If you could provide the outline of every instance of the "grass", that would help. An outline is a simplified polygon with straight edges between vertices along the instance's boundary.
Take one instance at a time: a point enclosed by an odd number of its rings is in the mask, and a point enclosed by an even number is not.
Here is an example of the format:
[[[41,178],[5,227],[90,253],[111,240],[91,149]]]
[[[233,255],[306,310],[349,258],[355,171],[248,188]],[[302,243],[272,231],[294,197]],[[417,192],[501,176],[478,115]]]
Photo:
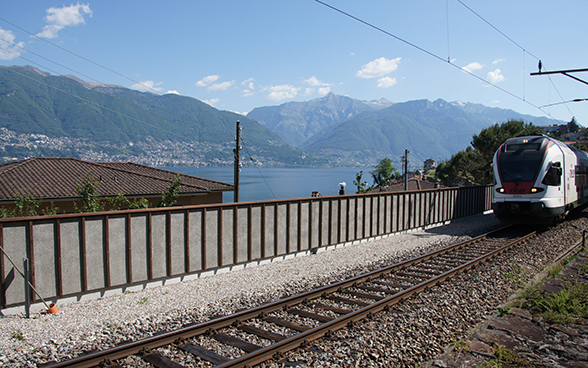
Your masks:
[[[545,318],[552,323],[566,324],[571,323],[576,323],[585,324],[588,317],[588,285],[575,282],[567,282],[559,292],[547,293],[534,286],[525,290],[521,296],[520,308],[526,309],[534,314]],[[559,263],[551,268],[548,273],[550,278],[556,277],[561,271],[570,261],[577,258],[575,255],[571,257],[567,257]],[[581,271],[582,274],[588,272],[588,264]]]
[[[522,303],[521,307],[529,310],[535,314],[546,318],[554,323],[566,324],[569,323],[580,323],[584,324],[588,318],[588,285],[576,283],[567,283],[562,290],[556,293],[545,293],[539,290],[535,289],[529,292],[526,297],[526,301]]]
[[[525,274],[525,270],[519,266],[516,262],[511,262],[512,271],[507,271],[505,272],[505,276],[516,284],[517,286],[522,287],[524,286]]]
[[[504,363],[508,367],[528,367],[532,366],[532,363],[518,356],[511,350],[503,346],[495,344],[493,348],[494,359],[484,362],[481,366],[481,368],[502,368]]]
[[[19,341],[23,341],[26,339],[21,331],[15,331],[14,333],[13,331],[12,338],[13,338]]]

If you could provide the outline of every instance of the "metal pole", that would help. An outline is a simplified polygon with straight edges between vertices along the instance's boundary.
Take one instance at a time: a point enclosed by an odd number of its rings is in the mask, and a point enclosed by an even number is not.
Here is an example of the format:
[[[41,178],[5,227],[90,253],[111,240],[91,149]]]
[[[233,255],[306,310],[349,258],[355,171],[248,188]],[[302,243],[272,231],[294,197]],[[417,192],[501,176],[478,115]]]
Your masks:
[[[239,202],[239,185],[240,163],[240,139],[241,139],[240,135],[241,129],[240,125],[240,121],[236,121],[236,138],[235,136],[236,143],[236,147],[234,150],[234,188],[235,186],[234,193],[234,202]]]
[[[25,257],[23,260],[24,285],[25,299],[25,307],[24,305],[26,318],[30,318],[30,282],[29,277],[30,273],[29,272],[29,260]]]
[[[404,162],[404,167],[405,171],[404,182],[405,191],[408,191],[408,155],[409,151],[406,149],[405,148]]]

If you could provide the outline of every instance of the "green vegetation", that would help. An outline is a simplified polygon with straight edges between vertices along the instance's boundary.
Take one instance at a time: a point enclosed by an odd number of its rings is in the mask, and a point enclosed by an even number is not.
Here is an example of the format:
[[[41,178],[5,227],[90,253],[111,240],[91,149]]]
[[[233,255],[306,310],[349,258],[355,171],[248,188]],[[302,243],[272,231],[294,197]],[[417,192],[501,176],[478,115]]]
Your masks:
[[[145,198],[137,198],[130,200],[121,193],[119,193],[114,197],[103,199],[98,194],[98,182],[91,172],[75,187],[79,198],[79,204],[74,201],[74,208],[80,212],[98,212],[106,210],[106,203],[114,211],[128,209],[146,209],[150,207],[149,201]],[[43,215],[56,215],[60,209],[52,202],[39,212],[39,208],[44,199],[29,195],[25,196],[17,192],[15,195],[15,208],[11,210],[4,207],[0,207],[0,218],[21,217]],[[174,206],[177,202],[181,185],[181,176],[178,174],[170,185],[162,195],[162,199],[158,204],[159,207],[169,207]]]
[[[83,178],[82,182],[76,185],[76,190],[78,195],[81,199],[82,208],[80,208],[80,212],[99,212],[104,210],[104,202],[100,200],[100,199],[97,193],[98,191],[98,182],[91,172]]]
[[[18,192],[14,195],[15,201],[15,208],[11,210],[4,208],[5,207],[0,208],[0,218],[19,217],[31,216],[35,216],[39,213],[37,211],[40,206],[41,200],[31,195],[24,195]]]
[[[510,367],[528,367],[533,366],[531,362],[519,357],[516,353],[509,349],[501,345],[495,344],[493,348],[494,359],[487,361],[481,365],[481,368],[499,368],[503,367],[503,363]]]
[[[367,181],[363,181],[363,171],[360,171],[360,172],[356,174],[356,180],[353,181],[353,183],[357,188],[357,193],[365,193],[369,192],[372,188],[367,186],[368,185]]]
[[[565,324],[568,323],[584,323],[588,317],[588,285],[577,283],[567,283],[561,291],[557,293],[546,293],[536,288],[531,288],[523,294],[523,300],[520,304],[521,308],[527,309],[535,314],[543,317],[555,323]]]
[[[149,141],[154,142],[186,142],[202,144],[211,151],[206,153],[208,162],[223,159],[232,160],[232,150],[234,142],[235,123],[238,119],[246,132],[247,147],[250,154],[263,161],[286,165],[302,165],[326,161],[305,156],[303,151],[289,146],[276,134],[254,120],[229,111],[220,111],[203,102],[189,97],[173,95],[157,95],[114,86],[89,89],[76,81],[62,76],[52,76],[29,67],[0,67],[0,96],[11,96],[0,100],[0,126],[19,133],[36,134],[42,133],[50,137],[81,138],[104,144],[99,146],[106,154],[142,154],[142,149],[136,145],[130,146],[129,142]],[[50,156],[61,156],[80,157],[74,148],[61,152],[56,149],[16,147],[7,146],[1,156],[11,157]],[[111,147],[119,144],[119,148]]]
[[[178,173],[174,179],[172,183],[166,190],[163,194],[160,202],[158,203],[158,207],[169,207],[173,206],[177,203],[177,199],[179,196],[179,190],[181,187],[182,182],[181,177]]]
[[[380,162],[375,168],[375,170],[369,172],[373,178],[375,187],[381,187],[389,185],[393,180],[397,180],[402,178],[402,174],[395,169],[392,165],[393,160],[387,158],[383,158]]]
[[[25,338],[22,332],[17,330],[12,333],[12,338],[13,338],[19,341],[24,341],[25,339]]]
[[[512,281],[519,287],[523,287],[525,283],[526,275],[526,273],[524,269],[519,266],[516,262],[512,261],[511,262],[511,270],[509,271],[505,271],[505,276]]]
[[[476,184],[483,185],[492,183],[492,176],[487,174],[491,172],[491,168],[493,157],[497,149],[509,138],[526,135],[543,134],[542,130],[530,123],[514,120],[510,120],[500,125],[496,124],[488,128],[482,130],[479,135],[474,135],[470,147],[460,151],[454,155],[450,159],[440,163],[437,167],[437,177],[446,185],[458,185],[464,181],[470,182]]]

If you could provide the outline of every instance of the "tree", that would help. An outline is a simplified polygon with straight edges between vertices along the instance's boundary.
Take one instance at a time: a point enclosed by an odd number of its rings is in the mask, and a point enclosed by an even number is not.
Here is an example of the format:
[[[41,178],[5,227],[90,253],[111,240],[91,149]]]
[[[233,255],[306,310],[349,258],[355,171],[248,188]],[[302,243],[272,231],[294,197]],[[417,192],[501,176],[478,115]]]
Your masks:
[[[575,117],[572,117],[571,121],[568,124],[568,132],[575,133],[579,131],[580,129],[580,128],[576,121]]]
[[[104,210],[104,203],[100,199],[97,193],[98,191],[98,182],[97,180],[90,171],[84,178],[81,183],[76,184],[76,190],[78,195],[81,199],[82,205],[81,212],[99,212]]]
[[[471,143],[471,147],[467,147],[465,151],[460,151],[444,162],[439,165],[436,172],[438,177],[447,185],[458,185],[464,181],[469,181],[476,184],[490,184],[492,181],[492,177],[485,174],[492,169],[492,163],[493,157],[496,151],[507,139],[518,136],[535,135],[539,135],[544,134],[542,130],[531,123],[527,123],[517,120],[509,120],[502,124],[495,124],[488,128],[483,129],[478,135],[474,135]]]
[[[368,192],[373,188],[367,187],[367,181],[362,181],[363,179],[363,171],[360,171],[360,172],[356,174],[356,180],[353,181],[353,184],[356,185],[357,189],[357,193],[366,193]]]
[[[393,160],[387,158],[383,158],[379,164],[375,166],[375,170],[371,171],[370,172],[374,180],[374,186],[379,187],[389,185],[391,181],[396,179],[401,178],[401,174],[392,165]]]
[[[182,182],[181,177],[178,173],[174,179],[172,183],[166,190],[162,195],[162,200],[158,203],[158,207],[169,207],[173,206],[177,203],[177,199],[179,196],[179,190],[181,187]]]

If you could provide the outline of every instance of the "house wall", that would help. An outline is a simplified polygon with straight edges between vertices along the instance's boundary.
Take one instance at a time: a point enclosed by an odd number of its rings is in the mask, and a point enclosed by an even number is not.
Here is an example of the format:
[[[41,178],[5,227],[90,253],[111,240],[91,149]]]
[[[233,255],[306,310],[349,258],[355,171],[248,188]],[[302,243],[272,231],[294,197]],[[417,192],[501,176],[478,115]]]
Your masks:
[[[92,295],[99,297],[112,292],[145,287],[151,284],[161,284],[171,279],[181,279],[249,263],[311,251],[324,247],[354,242],[438,223],[491,209],[492,187],[449,188],[421,191],[365,194],[286,200],[177,207],[140,210],[35,217],[0,220],[0,245],[21,270],[24,257],[30,260],[32,283],[43,299],[51,301],[67,298],[79,299]],[[5,255],[0,257],[0,308],[4,313],[24,305],[24,281]],[[32,301],[39,304],[39,297],[33,294]]]

